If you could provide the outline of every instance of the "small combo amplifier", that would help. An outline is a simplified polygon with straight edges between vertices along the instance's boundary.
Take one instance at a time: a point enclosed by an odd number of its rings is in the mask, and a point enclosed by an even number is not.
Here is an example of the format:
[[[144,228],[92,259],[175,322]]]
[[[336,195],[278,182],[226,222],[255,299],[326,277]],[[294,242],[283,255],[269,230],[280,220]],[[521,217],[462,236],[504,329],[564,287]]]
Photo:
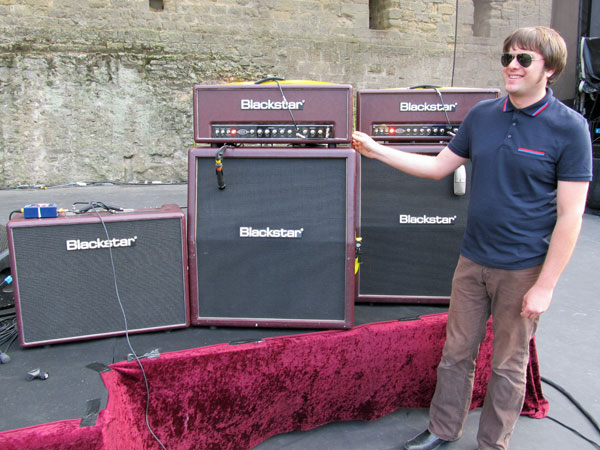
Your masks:
[[[306,146],[347,144],[351,142],[353,108],[352,86],[348,85],[314,82],[276,81],[257,84],[196,85],[193,92],[193,118],[195,142],[217,145],[228,144],[293,144]]]
[[[405,174],[376,160],[361,157],[360,166],[359,231],[362,240],[361,261],[357,286],[356,302],[409,303],[449,303],[452,279],[466,225],[470,180],[470,163],[460,167],[455,173],[439,181],[419,178]],[[452,88],[365,90],[357,92],[357,128],[381,143],[397,150],[434,156],[443,150],[462,122],[470,109],[479,101],[496,98],[500,93],[497,89]]]
[[[25,347],[117,335],[162,330],[189,326],[188,282],[185,214],[177,205],[165,205],[157,209],[142,209],[116,213],[90,212],[52,218],[26,219],[18,213],[7,225],[12,273],[15,285],[15,302],[21,345]]]
[[[219,157],[217,148],[194,148],[189,151],[188,214],[191,321],[193,325],[213,325],[255,327],[350,328],[353,324],[355,284],[355,256],[356,154],[352,149],[326,148],[228,148]],[[222,180],[216,176],[216,159],[222,163]]]

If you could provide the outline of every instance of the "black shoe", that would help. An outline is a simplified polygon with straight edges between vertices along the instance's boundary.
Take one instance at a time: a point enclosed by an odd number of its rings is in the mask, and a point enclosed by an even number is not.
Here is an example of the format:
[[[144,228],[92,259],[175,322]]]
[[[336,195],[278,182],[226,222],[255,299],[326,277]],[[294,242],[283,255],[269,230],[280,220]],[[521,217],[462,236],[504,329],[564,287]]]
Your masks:
[[[432,450],[437,449],[441,445],[448,442],[448,441],[442,439],[433,434],[429,430],[425,430],[425,431],[405,443],[403,448],[406,450]]]

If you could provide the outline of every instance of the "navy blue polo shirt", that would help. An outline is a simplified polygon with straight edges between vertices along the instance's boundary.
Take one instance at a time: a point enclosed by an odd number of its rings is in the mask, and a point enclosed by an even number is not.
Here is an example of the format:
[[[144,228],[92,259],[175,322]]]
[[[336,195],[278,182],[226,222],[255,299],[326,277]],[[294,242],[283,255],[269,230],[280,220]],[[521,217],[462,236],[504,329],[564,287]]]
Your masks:
[[[591,141],[587,123],[583,117],[557,100],[549,88],[547,94],[540,102],[520,110],[513,106],[508,97],[483,101],[472,108],[449,145],[450,150],[461,157],[470,158],[472,165],[469,210],[461,252],[466,257],[485,266],[508,269],[522,269],[543,263],[556,219],[556,193],[557,181],[588,181],[592,179],[592,160]]]

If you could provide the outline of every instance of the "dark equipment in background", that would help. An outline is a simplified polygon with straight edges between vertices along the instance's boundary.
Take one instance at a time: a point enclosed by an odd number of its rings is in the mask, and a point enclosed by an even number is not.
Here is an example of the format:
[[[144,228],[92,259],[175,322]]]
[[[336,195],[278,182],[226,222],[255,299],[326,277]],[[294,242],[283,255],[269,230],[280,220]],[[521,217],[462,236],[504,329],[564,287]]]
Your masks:
[[[0,302],[0,317],[4,311],[14,306],[14,284],[3,281],[8,279],[6,278],[11,276],[10,263],[10,256],[8,248],[8,241],[6,227],[5,225],[0,225]]]
[[[592,209],[600,210],[600,37],[582,37],[580,45],[580,67],[578,90],[579,90],[578,105],[579,112],[588,120],[593,147],[593,178],[589,188],[587,200],[587,206]]]
[[[581,113],[588,121],[593,150],[593,178],[590,184],[587,199],[586,206],[596,213],[600,213],[600,62],[600,0],[579,0],[578,16],[571,18],[568,22],[563,24],[564,18],[571,16],[566,12],[573,7],[566,2],[553,5],[553,23],[565,29],[558,29],[568,36],[573,36],[570,40],[577,43],[577,52],[571,52],[576,58],[569,57],[571,61],[576,60],[576,80],[574,88],[575,94],[574,109]]]

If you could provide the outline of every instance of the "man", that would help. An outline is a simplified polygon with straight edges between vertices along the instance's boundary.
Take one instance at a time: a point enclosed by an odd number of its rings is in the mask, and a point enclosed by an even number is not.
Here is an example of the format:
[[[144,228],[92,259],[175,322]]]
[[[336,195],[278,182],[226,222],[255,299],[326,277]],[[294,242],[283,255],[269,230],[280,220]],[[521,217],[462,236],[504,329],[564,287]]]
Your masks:
[[[429,428],[400,447],[409,450],[434,449],[447,442],[457,440],[461,435],[472,395],[474,364],[489,316],[493,317],[494,347],[492,358],[492,372],[482,410],[477,437],[479,450],[506,449],[524,402],[529,343],[536,330],[540,315],[548,309],[557,282],[573,251],[581,226],[588,185],[591,178],[591,141],[585,119],[554,98],[548,86],[558,78],[566,63],[566,45],[558,33],[546,26],[516,29],[504,42],[501,64],[507,97],[481,102],[472,109],[450,143],[435,157],[399,151],[379,144],[362,132],[353,133],[353,147],[364,156],[375,158],[404,172],[421,177],[441,179],[469,160],[472,164],[471,192],[467,224],[460,255],[453,279],[445,343],[438,371],[437,384],[430,408]]]

